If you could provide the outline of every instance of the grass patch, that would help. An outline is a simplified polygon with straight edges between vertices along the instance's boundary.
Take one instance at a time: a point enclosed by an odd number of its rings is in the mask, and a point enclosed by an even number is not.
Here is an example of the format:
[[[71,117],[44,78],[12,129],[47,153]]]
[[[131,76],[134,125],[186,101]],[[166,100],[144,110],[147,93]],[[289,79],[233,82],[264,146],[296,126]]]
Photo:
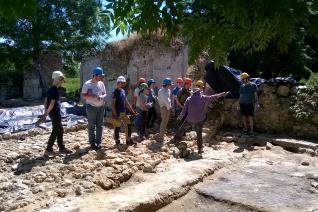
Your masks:
[[[73,100],[80,98],[78,97],[80,86],[80,78],[78,77],[74,77],[76,78],[68,78],[64,79],[67,81],[63,84],[63,86],[66,90],[66,95],[68,98],[75,99]]]
[[[312,72],[311,73],[309,79],[305,80],[303,79],[299,81],[304,84],[309,88],[312,88],[318,85],[318,73]]]

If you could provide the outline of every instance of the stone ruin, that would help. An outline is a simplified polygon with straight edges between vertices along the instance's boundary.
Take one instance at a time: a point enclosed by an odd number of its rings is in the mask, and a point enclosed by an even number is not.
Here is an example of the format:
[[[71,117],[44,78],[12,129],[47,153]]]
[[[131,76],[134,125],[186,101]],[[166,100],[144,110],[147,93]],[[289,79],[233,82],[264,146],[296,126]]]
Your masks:
[[[24,71],[23,92],[23,97],[27,99],[37,99],[42,97],[48,89],[52,82],[52,72],[56,70],[62,70],[63,66],[62,63],[62,59],[61,55],[54,51],[44,51],[38,56],[38,60]]]
[[[84,82],[91,78],[91,71],[95,66],[100,66],[106,70],[106,76],[104,80],[108,94],[116,87],[116,80],[118,76],[123,75],[130,80],[130,85],[131,89],[135,88],[139,77],[144,77],[148,79],[153,78],[158,82],[158,86],[160,86],[162,81],[165,77],[170,77],[174,80],[179,77],[185,77],[188,65],[188,50],[180,40],[175,40],[169,43],[165,42],[162,38],[155,36],[147,37],[133,36],[127,39],[111,43],[103,50],[83,60],[80,69],[81,87]],[[110,95],[108,95],[108,103],[110,100]],[[128,96],[131,95],[132,92],[128,92]]]

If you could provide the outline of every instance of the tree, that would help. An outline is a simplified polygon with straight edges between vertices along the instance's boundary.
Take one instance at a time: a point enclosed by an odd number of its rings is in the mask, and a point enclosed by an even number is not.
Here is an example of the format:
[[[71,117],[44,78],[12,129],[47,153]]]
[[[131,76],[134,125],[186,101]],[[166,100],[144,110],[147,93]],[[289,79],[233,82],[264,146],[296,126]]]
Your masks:
[[[204,50],[219,64],[225,63],[228,59],[230,52],[242,52],[245,54],[249,54],[263,51],[270,47],[273,47],[282,53],[287,52],[293,42],[299,42],[298,32],[302,32],[314,36],[318,37],[318,1],[314,0],[268,0],[264,1],[256,0],[152,0],[109,0],[108,7],[114,23],[118,28],[117,32],[131,32],[135,31],[144,34],[155,32],[160,32],[164,34],[169,38],[173,36],[183,36],[190,48],[190,61],[194,61]]]
[[[57,50],[62,53],[66,69],[72,69],[72,66],[77,63],[94,48],[101,48],[106,42],[109,29],[109,18],[102,11],[102,6],[100,2],[95,0],[38,0],[36,6],[35,14],[31,17],[18,18],[14,21],[0,17],[0,37],[4,38],[7,49],[15,49],[20,58],[14,62],[17,67],[21,66],[29,61],[33,62],[42,50]],[[11,53],[9,57],[13,56]]]

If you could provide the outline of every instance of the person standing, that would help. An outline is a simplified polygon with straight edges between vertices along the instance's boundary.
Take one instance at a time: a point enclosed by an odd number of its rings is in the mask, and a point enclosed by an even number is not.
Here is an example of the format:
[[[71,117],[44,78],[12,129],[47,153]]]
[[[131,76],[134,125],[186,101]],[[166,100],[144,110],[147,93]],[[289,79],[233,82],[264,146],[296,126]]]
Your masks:
[[[148,109],[148,117],[146,127],[148,130],[153,128],[155,123],[157,119],[157,115],[155,106],[157,99],[157,97],[155,93],[156,83],[154,79],[149,79],[151,80],[148,80],[149,93],[148,98],[148,103],[151,103],[151,105]]]
[[[105,105],[106,91],[105,86],[103,82],[104,72],[101,67],[97,67],[92,70],[92,78],[84,83],[81,93],[82,97],[86,100],[86,110],[88,122],[88,129],[89,143],[92,149],[96,150],[101,149],[102,134],[103,128],[103,121],[105,110]],[[94,133],[96,129],[96,134]]]
[[[139,94],[140,89],[139,87],[142,83],[146,83],[146,79],[144,78],[139,78],[138,80],[138,84],[134,91],[133,98],[133,107],[135,108],[139,106],[137,102],[137,98]]]
[[[140,90],[139,95],[138,94],[137,101],[139,106],[137,108],[139,114],[141,118],[141,122],[139,126],[139,133],[140,139],[141,141],[146,139],[146,131],[145,133],[148,116],[148,109],[151,105],[153,103],[148,103],[148,98],[149,92],[148,85],[145,83],[143,83],[139,86]]]
[[[184,81],[184,87],[183,87],[178,91],[176,100],[178,107],[181,112],[182,108],[183,110],[184,104],[186,100],[191,94],[191,89],[190,91],[192,83],[192,82],[191,78],[185,78]]]
[[[178,117],[182,109],[181,110],[181,105],[178,105],[177,101],[177,97],[178,91],[182,88],[183,84],[183,80],[180,76],[179,79],[178,77],[176,81],[176,85],[173,89],[172,92],[172,96],[174,112],[175,117]]]
[[[115,90],[113,91],[112,96],[112,115],[115,119],[120,121],[120,124],[124,124],[125,129],[126,143],[128,145],[132,145],[134,144],[131,138],[132,129],[131,122],[129,118],[126,113],[126,109],[128,109],[131,113],[136,114],[136,113],[131,106],[126,97],[126,94],[123,88],[125,88],[126,80],[124,76],[119,76],[117,79],[117,86]],[[120,126],[114,126],[114,137],[116,145],[120,144],[119,135],[120,130]]]
[[[178,142],[188,129],[192,127],[196,131],[197,137],[197,141],[198,153],[201,154],[203,153],[203,147],[202,130],[205,117],[206,117],[207,109],[206,105],[216,100],[221,97],[224,97],[230,93],[228,92],[223,92],[219,94],[207,96],[208,95],[203,95],[203,89],[204,83],[200,80],[198,80],[192,96],[188,97],[185,102],[183,109],[178,119],[180,120],[184,119],[184,120],[173,139],[174,142]]]
[[[165,78],[163,81],[163,85],[161,89],[159,90],[158,95],[158,101],[160,108],[161,117],[160,130],[159,134],[158,141],[163,142],[170,116],[171,108],[171,94],[172,82],[171,78]]]
[[[47,116],[49,116],[52,122],[52,131],[50,136],[48,140],[47,147],[45,153],[45,155],[49,156],[54,154],[53,147],[56,139],[59,148],[59,152],[61,153],[68,154],[72,152],[73,151],[71,151],[65,147],[63,140],[63,130],[61,112],[60,97],[58,89],[64,82],[64,76],[62,72],[58,71],[54,71],[52,74],[53,83],[51,87],[47,91],[45,100],[44,105],[45,110],[43,118],[46,119]]]
[[[250,76],[246,73],[245,72],[241,74],[241,79],[243,83],[240,87],[239,91],[240,95],[239,101],[241,114],[242,115],[243,129],[244,133],[249,133],[250,135],[254,135],[254,108],[255,106],[259,107],[258,98],[258,89],[256,84],[252,82],[250,82]],[[247,122],[249,122],[250,131],[248,132],[247,126]]]

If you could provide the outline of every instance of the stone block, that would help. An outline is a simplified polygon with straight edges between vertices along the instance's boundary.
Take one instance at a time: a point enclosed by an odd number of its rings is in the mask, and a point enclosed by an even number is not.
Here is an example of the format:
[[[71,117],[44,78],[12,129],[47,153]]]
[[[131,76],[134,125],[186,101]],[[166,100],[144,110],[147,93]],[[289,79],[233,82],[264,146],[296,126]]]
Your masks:
[[[283,85],[279,86],[277,90],[277,94],[281,96],[286,97],[289,95],[289,89],[290,91],[289,87],[285,86],[281,86]]]

